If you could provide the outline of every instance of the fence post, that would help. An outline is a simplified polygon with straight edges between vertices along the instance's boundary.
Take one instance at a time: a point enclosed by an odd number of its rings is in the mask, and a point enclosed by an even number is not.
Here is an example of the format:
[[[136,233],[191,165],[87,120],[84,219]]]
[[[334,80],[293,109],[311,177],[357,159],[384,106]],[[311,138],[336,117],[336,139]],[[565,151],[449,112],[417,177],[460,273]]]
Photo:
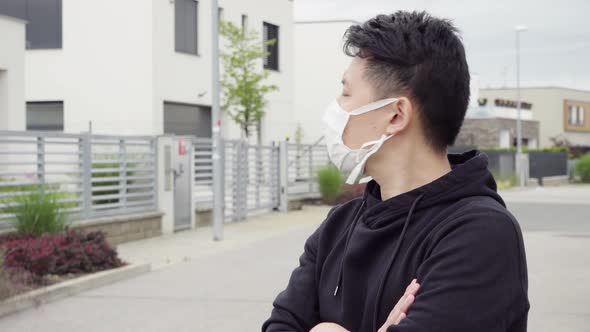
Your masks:
[[[288,186],[289,182],[288,175],[288,141],[281,141],[279,144],[279,193],[279,210],[283,212],[288,212]]]
[[[261,145],[257,143],[256,148],[256,187],[255,185],[256,193],[256,208],[259,209],[261,204],[260,203],[260,188],[262,183],[263,165],[261,155]]]
[[[158,196],[159,192],[158,175],[159,169],[158,160],[159,156],[158,155],[158,149],[157,138],[150,138],[150,153],[152,153],[151,158],[152,164],[152,168],[154,176],[152,191],[153,191],[153,204],[155,209],[159,209],[159,198]],[[194,173],[193,176],[194,179]]]
[[[313,182],[314,184],[313,177],[313,155],[312,157],[313,149],[313,145],[309,143],[308,149],[309,147],[308,154],[308,177],[309,193],[313,193]]]
[[[40,136],[38,137],[37,138],[37,178],[41,184],[45,184],[46,180],[45,171],[45,142],[44,137]]]
[[[247,215],[248,205],[248,196],[249,174],[249,147],[247,141],[242,141],[240,144],[241,157],[240,166],[240,215],[240,220],[245,220]]]
[[[278,194],[280,186],[278,182],[279,178],[277,175],[279,172],[279,153],[278,147],[275,141],[273,141],[270,152],[270,175],[269,182],[271,197],[271,201],[273,206],[272,209],[274,210],[279,208],[278,199]]]
[[[123,209],[127,208],[126,196],[127,192],[127,162],[125,140],[120,138],[119,143],[119,166],[120,186],[119,194],[120,196],[120,202]]]
[[[231,141],[233,155],[231,168],[232,172],[232,203],[231,205],[232,211],[231,215],[232,221],[238,220],[239,206],[238,208],[239,200],[239,169],[238,171],[240,161],[239,146],[237,141]]]
[[[92,171],[91,150],[91,136],[89,133],[85,133],[80,136],[81,162],[82,192],[82,203],[83,207],[82,212],[84,218],[89,218],[90,214],[91,214],[92,196],[91,169]]]

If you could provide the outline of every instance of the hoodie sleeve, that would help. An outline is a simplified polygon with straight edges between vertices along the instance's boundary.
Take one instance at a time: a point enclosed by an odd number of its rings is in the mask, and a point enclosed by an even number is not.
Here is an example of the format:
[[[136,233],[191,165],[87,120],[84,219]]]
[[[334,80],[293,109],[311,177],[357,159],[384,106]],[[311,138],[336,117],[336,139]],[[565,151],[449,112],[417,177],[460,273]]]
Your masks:
[[[526,262],[521,232],[517,223],[509,215],[496,211],[489,210],[469,214],[451,222],[433,239],[434,247],[418,269],[416,277],[421,285],[414,302],[410,307],[406,317],[398,325],[388,327],[387,332],[426,332],[447,331],[462,332],[472,331],[487,332],[526,331],[526,317],[530,306],[527,297],[528,284]],[[525,327],[520,329],[513,328],[517,325]]]
[[[330,210],[327,218],[305,242],[303,254],[299,257],[299,266],[294,269],[291,275],[286,289],[279,293],[273,303],[273,309],[270,317],[264,323],[262,327],[262,332],[272,332],[276,331],[289,332],[310,331],[315,325],[319,324],[319,309],[316,276],[316,257],[320,235],[325,224],[335,207]]]

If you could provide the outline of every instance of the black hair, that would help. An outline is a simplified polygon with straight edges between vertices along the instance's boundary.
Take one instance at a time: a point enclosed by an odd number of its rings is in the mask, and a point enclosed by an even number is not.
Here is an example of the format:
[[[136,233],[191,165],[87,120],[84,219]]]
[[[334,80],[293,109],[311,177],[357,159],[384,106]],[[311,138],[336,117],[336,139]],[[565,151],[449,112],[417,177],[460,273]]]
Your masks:
[[[453,145],[461,127],[469,102],[470,86],[470,76],[463,45],[458,30],[449,20],[436,18],[423,11],[417,12],[398,11],[390,15],[379,15],[359,25],[354,25],[348,28],[345,34],[344,51],[348,56],[357,56],[368,59],[364,75],[373,86],[380,97],[407,95],[417,106],[420,122],[430,145],[438,152],[445,151],[448,145]]]

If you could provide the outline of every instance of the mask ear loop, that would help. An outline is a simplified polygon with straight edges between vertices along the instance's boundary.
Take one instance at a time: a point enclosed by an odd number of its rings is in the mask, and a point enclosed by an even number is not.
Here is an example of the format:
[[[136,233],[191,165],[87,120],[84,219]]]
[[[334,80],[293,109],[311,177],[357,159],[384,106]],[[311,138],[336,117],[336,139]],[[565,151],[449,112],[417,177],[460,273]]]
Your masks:
[[[346,181],[347,184],[353,184],[358,176],[361,172],[363,169],[365,164],[369,157],[376,153],[386,140],[394,136],[392,135],[387,135],[383,134],[379,140],[377,140],[378,144],[377,142],[376,148],[365,155],[360,163],[358,163],[349,175]],[[371,142],[368,142],[363,145],[370,143]],[[366,180],[366,178],[362,179]]]
[[[362,145],[358,150],[362,150],[367,147],[370,146],[374,145],[380,142],[384,135],[381,135],[383,136],[379,139],[367,142]],[[359,156],[360,155],[356,155],[355,162],[357,162],[358,163],[360,161]]]
[[[359,115],[382,107],[398,100],[398,98],[388,98],[380,100],[379,100],[365,105],[358,108],[349,112],[350,115]]]

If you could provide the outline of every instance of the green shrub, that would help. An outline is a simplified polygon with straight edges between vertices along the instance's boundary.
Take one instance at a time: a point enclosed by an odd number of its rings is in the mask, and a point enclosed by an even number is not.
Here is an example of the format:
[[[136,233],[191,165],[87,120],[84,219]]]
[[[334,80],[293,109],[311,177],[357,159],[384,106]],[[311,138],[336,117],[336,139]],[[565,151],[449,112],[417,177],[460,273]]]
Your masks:
[[[59,201],[64,197],[63,194],[48,190],[47,186],[39,185],[36,189],[32,190],[22,195],[11,197],[9,200],[12,205],[3,209],[3,213],[11,213],[15,214],[17,234],[30,234],[37,236],[47,233],[56,233],[64,230],[66,222],[66,215],[62,211],[64,204]]]
[[[318,181],[322,198],[324,202],[331,204],[340,194],[342,190],[342,185],[344,180],[339,170],[334,166],[330,164],[319,169],[318,174]]]
[[[578,159],[575,170],[576,174],[580,176],[582,182],[589,183],[590,183],[590,153],[587,153]]]

